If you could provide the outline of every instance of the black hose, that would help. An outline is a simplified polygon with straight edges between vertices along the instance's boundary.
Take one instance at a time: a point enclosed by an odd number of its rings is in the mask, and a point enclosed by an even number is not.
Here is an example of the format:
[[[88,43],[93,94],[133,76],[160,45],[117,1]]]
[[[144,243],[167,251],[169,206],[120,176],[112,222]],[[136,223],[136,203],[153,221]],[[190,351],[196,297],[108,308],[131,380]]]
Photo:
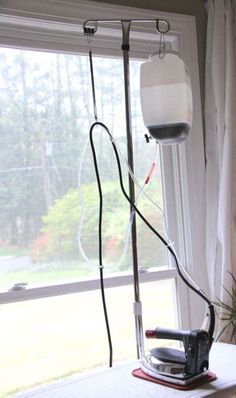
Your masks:
[[[102,225],[103,203],[103,198],[100,178],[99,173],[96,156],[96,153],[93,141],[92,133],[95,126],[100,124],[99,122],[95,122],[90,129],[90,141],[93,157],[96,177],[99,194],[99,223],[98,227],[99,247],[99,261],[100,281],[101,291],[103,307],[106,327],[109,347],[109,366],[112,367],[113,357],[113,351],[111,335],[107,310],[105,295],[104,283],[103,270],[103,266],[102,243]]]
[[[148,227],[162,242],[166,246],[168,250],[171,254],[174,259],[176,266],[177,271],[180,277],[185,284],[193,291],[198,295],[207,303],[209,310],[210,319],[208,332],[210,337],[210,345],[213,341],[213,336],[215,324],[215,317],[214,308],[211,302],[205,295],[202,291],[195,288],[185,277],[182,273],[179,265],[178,260],[174,251],[169,245],[167,241],[162,237],[146,219],[136,206],[132,201],[126,191],[123,184],[123,180],[121,166],[118,152],[112,136],[109,130],[106,125],[100,122],[96,122],[91,126],[90,133],[90,140],[92,148],[95,167],[97,177],[99,186],[99,194],[101,189],[98,169],[97,166],[96,153],[94,148],[92,135],[94,127],[98,126],[102,127],[107,133],[109,136],[112,144],[116,159],[118,168],[120,186],[123,194],[132,207],[143,221]]]

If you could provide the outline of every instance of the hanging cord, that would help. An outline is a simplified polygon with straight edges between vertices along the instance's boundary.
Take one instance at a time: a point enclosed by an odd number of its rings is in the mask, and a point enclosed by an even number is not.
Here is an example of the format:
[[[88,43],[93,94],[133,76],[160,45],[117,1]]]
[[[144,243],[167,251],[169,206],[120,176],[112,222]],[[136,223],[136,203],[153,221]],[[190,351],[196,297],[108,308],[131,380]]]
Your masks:
[[[169,237],[169,233],[168,228],[166,224],[166,216],[162,208],[156,203],[153,200],[145,191],[146,186],[145,185],[141,186],[135,176],[130,167],[128,163],[128,161],[120,149],[117,143],[113,137],[113,141],[120,156],[126,164],[127,166],[128,171],[132,179],[140,191],[137,198],[138,200],[140,196],[140,195],[144,195],[149,201],[149,202],[153,204],[162,215],[164,219],[164,223],[166,239],[168,243],[169,246],[171,246],[173,251],[175,251],[175,254],[178,260],[179,266],[181,267],[182,271],[189,280],[190,280],[191,284],[195,286],[199,291],[201,290],[196,283],[191,277],[183,265],[178,257],[176,252],[174,248],[174,244]],[[126,241],[126,247],[128,244],[128,240],[131,226],[132,222],[128,224],[126,236],[127,236]],[[150,171],[151,173],[152,171],[152,165]],[[118,265],[121,261],[121,258],[118,263]],[[131,214],[132,217],[132,215],[134,211],[134,209]],[[136,201],[135,205],[136,203],[137,205],[137,200]],[[157,147],[156,145],[156,149],[157,151]],[[149,178],[147,175],[147,179]],[[123,259],[123,255],[122,253],[122,257]]]
[[[103,205],[103,196],[98,168],[96,157],[96,154],[92,137],[93,128],[97,125],[104,125],[99,122],[95,122],[91,127],[89,132],[90,142],[91,147],[93,156],[95,171],[97,181],[97,185],[99,194],[99,217],[98,228],[99,250],[99,265],[100,279],[102,299],[107,333],[109,348],[110,355],[109,356],[109,366],[112,367],[113,357],[113,352],[111,336],[109,322],[106,305],[105,294],[104,284],[103,267],[104,269],[103,262],[102,237],[102,227]]]
[[[94,28],[84,28],[85,33],[87,36],[88,43],[90,47],[89,54],[90,71],[93,101],[94,117],[95,121],[98,121],[96,101],[96,96],[94,79],[93,64],[92,51],[91,47],[92,43],[92,37],[97,29],[97,24],[95,24]],[[150,179],[152,173],[155,167],[155,162],[153,162],[148,175],[142,187],[139,184],[130,168],[127,160],[119,149],[117,144],[115,144],[120,154],[127,165],[129,173],[131,177],[136,184],[140,189],[139,194],[135,203],[136,207],[140,198],[143,194],[155,205],[165,218],[165,215],[162,209],[146,194],[145,189]],[[160,34],[159,51],[159,57],[164,58],[166,51],[165,35],[170,29],[169,22],[161,19],[157,19],[156,24],[156,31]],[[200,292],[205,296],[204,292],[202,291],[191,277],[179,259],[175,250],[173,242],[169,238],[169,234],[165,223],[166,236],[167,240],[167,247],[172,249],[176,258],[178,264],[181,269],[183,274],[190,280],[189,284],[192,284],[196,290],[196,292]],[[134,207],[130,216],[130,220],[127,229],[125,242],[124,249],[118,262],[118,266],[123,259],[127,251],[130,233],[135,211]],[[79,248],[81,253],[85,260],[89,262],[89,260],[84,251],[82,247],[80,238],[83,222],[83,216],[80,223],[79,234]],[[83,203],[83,197],[81,197],[81,206]]]
[[[196,293],[204,300],[205,300],[209,308],[210,316],[209,334],[211,339],[211,343],[213,342],[214,322],[215,322],[214,315],[214,309],[210,302],[198,287],[193,287],[184,277],[180,270],[177,256],[174,250],[173,245],[170,241],[167,234],[168,241],[161,237],[142,215],[136,207],[137,203],[133,204],[126,192],[123,185],[122,175],[119,157],[117,150],[112,137],[107,127],[103,124],[98,122],[95,87],[94,79],[93,64],[91,44],[93,36],[97,29],[97,23],[94,28],[88,28],[84,26],[84,35],[85,33],[90,47],[89,54],[89,59],[91,80],[93,103],[94,116],[95,122],[90,129],[90,142],[94,159],[95,171],[97,179],[100,202],[99,213],[99,261],[100,281],[103,307],[107,333],[109,346],[109,366],[112,367],[113,357],[113,352],[111,336],[109,323],[106,305],[104,285],[102,249],[102,210],[103,202],[101,185],[96,158],[96,154],[92,138],[93,128],[97,125],[99,125],[105,129],[109,135],[114,149],[119,172],[120,184],[123,193],[126,198],[133,207],[133,210],[130,219],[125,246],[126,246],[129,239],[129,233],[132,223],[135,211],[136,211],[141,218],[152,231],[163,242],[174,258],[175,260],[177,270],[182,280]],[[164,33],[168,32],[170,28],[168,21],[157,20],[157,29],[160,34],[159,58],[165,57],[166,49]],[[83,220],[80,224],[79,239],[79,245],[85,259],[89,261],[82,248],[80,238],[80,233],[82,228]],[[146,180],[144,185],[148,183],[155,166],[151,167],[149,175]],[[189,278],[193,284],[193,282],[183,266],[179,263],[182,269]],[[141,187],[140,196],[144,193],[147,196],[144,192],[145,186]],[[135,182],[135,177],[129,169],[130,174]],[[157,206],[160,211],[164,214],[162,209]],[[83,197],[80,202],[83,206]],[[81,173],[82,162],[81,162],[80,173]],[[150,198],[149,199],[156,205]],[[121,257],[123,256],[125,249]]]
[[[96,153],[93,142],[93,131],[96,126],[100,126],[106,131],[110,138],[116,159],[118,168],[119,178],[121,190],[123,194],[128,201],[139,216],[148,227],[161,241],[166,247],[174,259],[176,266],[177,271],[180,277],[184,283],[207,303],[209,309],[210,321],[209,327],[208,331],[210,339],[210,347],[213,341],[213,336],[215,324],[215,319],[214,308],[211,302],[205,295],[202,291],[195,288],[185,277],[182,273],[178,261],[177,257],[173,249],[162,235],[157,232],[154,227],[150,224],[132,201],[126,191],[123,184],[123,179],[121,166],[118,152],[110,132],[106,125],[100,122],[95,122],[90,129],[90,141],[96,173],[100,198],[100,212],[102,209],[102,193],[97,162]],[[100,224],[101,226],[101,219]],[[101,240],[101,233],[100,238]]]
[[[85,142],[80,159],[78,171],[78,185],[80,204],[80,216],[79,220],[78,229],[77,239],[79,251],[82,256],[87,263],[91,265],[91,261],[87,255],[83,247],[81,239],[84,221],[84,199],[82,189],[82,168],[85,154],[89,140],[89,136]],[[150,198],[145,191],[149,182],[150,182],[157,160],[157,144],[156,144],[154,157],[148,173],[142,186],[139,183],[134,175],[129,168],[128,161],[119,149],[119,152],[127,167],[129,173],[134,182],[139,189],[135,204],[137,205],[142,196],[145,196],[149,202],[153,204],[165,218],[165,215],[161,207]],[[127,252],[128,248],[129,241],[134,211],[132,211],[129,220],[126,230],[123,250],[117,262],[117,269],[122,262]],[[116,147],[118,146],[116,142]]]
[[[156,142],[154,158],[148,173],[142,186],[141,186],[133,173],[132,173],[127,160],[119,148],[117,142],[113,139],[113,140],[119,153],[126,165],[129,173],[134,182],[139,189],[140,190],[137,196],[135,203],[136,207],[142,196],[145,196],[157,209],[162,215],[164,219],[165,235],[169,245],[175,252],[176,257],[178,258],[178,262],[182,270],[182,271],[192,284],[199,290],[201,290],[196,283],[191,277],[187,271],[178,257],[174,247],[174,244],[169,237],[168,228],[166,224],[166,216],[162,208],[156,203],[152,199],[145,191],[154,171],[155,166],[157,159],[157,144]],[[78,175],[78,185],[80,201],[80,217],[78,229],[78,247],[81,254],[85,261],[89,264],[91,264],[91,261],[88,257],[84,250],[81,240],[82,231],[84,222],[84,201],[82,189],[82,165],[84,161],[85,152],[89,141],[89,136],[85,143],[83,148],[79,166]],[[124,246],[123,250],[117,262],[117,268],[121,264],[127,252],[134,212],[134,208],[130,216],[125,235]]]
[[[82,188],[82,181],[81,183],[82,175],[82,166],[87,145],[89,141],[88,137],[83,148],[81,157],[80,159],[78,175],[78,184],[80,203],[80,219],[78,229],[78,240],[77,238],[79,250],[82,256],[86,262],[91,263],[85,252],[82,246],[81,239],[81,235],[83,226],[84,218],[84,202]],[[97,111],[96,98],[95,84],[94,77],[93,63],[92,50],[92,37],[97,29],[96,24],[94,28],[89,28],[84,26],[84,33],[87,37],[89,48],[89,63],[90,67],[91,87],[92,91],[93,105],[94,117],[95,121],[98,121]]]
[[[94,163],[95,167],[95,173],[96,175],[99,194],[99,221],[98,226],[99,248],[99,265],[100,285],[101,295],[106,328],[109,348],[109,367],[112,367],[113,363],[113,351],[111,335],[107,309],[104,284],[103,264],[102,245],[102,221],[103,199],[101,185],[98,170],[97,164]],[[93,67],[92,48],[91,50],[92,37],[97,29],[97,25],[93,28],[88,28],[84,26],[84,33],[87,37],[88,43],[90,48],[89,53],[90,72],[91,78],[92,93],[93,101],[93,105],[95,124],[98,123],[96,100],[95,86],[94,77]],[[93,144],[91,142],[92,151],[94,151]],[[85,148],[86,150],[86,144],[82,155],[84,156]],[[81,228],[82,223],[79,227]],[[82,162],[80,168],[82,167]]]

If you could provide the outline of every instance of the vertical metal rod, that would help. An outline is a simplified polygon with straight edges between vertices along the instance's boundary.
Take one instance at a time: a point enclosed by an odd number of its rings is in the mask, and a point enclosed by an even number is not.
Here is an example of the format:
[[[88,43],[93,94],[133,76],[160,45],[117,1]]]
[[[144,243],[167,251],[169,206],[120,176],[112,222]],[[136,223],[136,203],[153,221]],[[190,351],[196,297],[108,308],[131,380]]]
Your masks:
[[[122,27],[123,39],[122,45],[123,55],[124,78],[125,100],[126,125],[127,143],[127,150],[128,162],[132,172],[134,171],[133,148],[132,134],[131,115],[130,86],[129,54],[129,40],[131,21],[129,20],[121,20]],[[134,307],[135,320],[136,336],[137,352],[138,358],[143,357],[144,353],[143,331],[142,316],[141,304],[140,300],[139,277],[138,263],[137,242],[137,237],[136,218],[135,214],[134,214],[131,232],[132,245],[133,267],[134,289],[134,296],[135,300]],[[135,191],[134,182],[129,174],[129,196],[133,203],[135,203]],[[130,211],[131,213],[133,209],[131,205]]]
[[[90,70],[91,81],[92,91],[93,102],[94,116],[95,121],[98,121],[97,110],[96,101],[95,84],[94,80],[93,63],[92,55],[92,51],[90,48],[89,52],[89,56]]]

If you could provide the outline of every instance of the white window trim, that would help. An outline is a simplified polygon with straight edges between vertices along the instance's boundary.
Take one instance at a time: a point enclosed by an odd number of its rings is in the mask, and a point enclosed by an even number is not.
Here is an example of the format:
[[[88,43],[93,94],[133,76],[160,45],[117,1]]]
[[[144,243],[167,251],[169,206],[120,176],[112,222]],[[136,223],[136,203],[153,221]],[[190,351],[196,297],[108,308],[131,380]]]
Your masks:
[[[15,291],[0,293],[0,304],[15,302],[58,296],[66,294],[79,293],[92,290],[100,290],[100,280],[96,278],[86,278],[86,279],[71,283],[43,286]],[[160,281],[160,280],[173,279],[177,277],[177,273],[176,269],[166,267],[157,270],[153,270],[144,273],[140,273],[140,283]],[[109,288],[122,286],[133,285],[133,277],[131,273],[126,272],[104,278],[104,282],[105,288]]]
[[[10,1],[2,0],[0,8],[0,46],[78,53],[86,53],[88,49],[87,42],[83,35],[82,25],[86,19],[110,19],[114,17],[118,19],[138,19],[163,18],[169,21],[171,28],[167,38],[173,48],[177,49],[187,65],[192,79],[194,110],[193,128],[190,136],[186,142],[179,147],[164,148],[162,152],[162,159],[165,177],[165,206],[168,216],[168,229],[171,237],[175,242],[175,246],[183,262],[192,276],[202,288],[207,289],[205,278],[204,231],[204,179],[205,173],[199,78],[195,18],[190,16],[105,4],[105,3],[76,0],[56,0],[52,1],[44,0],[14,0]],[[151,23],[143,24],[132,24],[131,35],[131,57],[143,59],[157,50],[157,36]],[[104,55],[112,55],[116,56],[121,46],[121,30],[117,23],[99,27],[92,44],[94,53]],[[191,303],[192,311],[190,311],[188,298],[189,291],[183,286],[178,284],[177,296],[181,299],[181,327],[193,327],[198,326],[203,313],[203,309],[195,298],[191,296]],[[1,302],[9,302],[9,297],[24,297],[42,294],[59,291],[63,294],[66,285],[58,285],[38,289],[27,289],[22,292],[8,292],[0,295]],[[68,289],[81,289],[83,285],[70,284],[67,285]],[[161,270],[157,274],[150,272],[153,277],[162,278]],[[170,270],[169,277],[176,277],[176,270]]]

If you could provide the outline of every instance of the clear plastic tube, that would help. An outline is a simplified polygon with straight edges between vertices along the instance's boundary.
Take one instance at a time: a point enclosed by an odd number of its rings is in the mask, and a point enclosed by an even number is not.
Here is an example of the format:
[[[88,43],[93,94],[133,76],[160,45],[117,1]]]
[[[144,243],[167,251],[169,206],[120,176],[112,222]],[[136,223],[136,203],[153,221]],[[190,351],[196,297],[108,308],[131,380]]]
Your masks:
[[[147,198],[161,213],[163,217],[164,221],[165,232],[165,236],[169,246],[172,248],[182,271],[188,279],[194,286],[197,290],[201,291],[201,290],[194,280],[191,277],[186,269],[183,265],[178,256],[174,247],[174,244],[169,237],[168,227],[167,227],[165,214],[162,208],[153,201],[150,197],[150,196],[145,193],[145,189],[143,189],[145,186],[145,182],[143,186],[144,187],[141,187],[129,166],[128,161],[125,157],[115,141],[114,142],[115,144],[119,153],[126,164],[130,175],[136,185],[139,187],[140,191],[140,195],[144,194]],[[156,163],[158,145],[156,142],[155,153],[155,161]],[[132,218],[127,229],[127,231],[131,231],[132,219],[134,218]],[[137,204],[137,201],[140,197],[138,196],[136,202]],[[128,243],[125,244],[128,246]],[[148,183],[149,181],[148,175],[148,178]],[[128,239],[130,238],[125,238]]]
[[[139,183],[130,167],[127,159],[123,153],[120,149],[118,144],[117,143],[113,137],[113,141],[117,149],[119,154],[123,160],[126,164],[126,166],[131,177],[134,182],[139,189],[141,192],[142,190],[142,188]],[[161,213],[164,217],[164,213],[163,210],[158,204],[153,201],[151,197],[144,192],[143,192],[145,196]],[[155,152],[157,157],[157,146],[158,144],[156,143]],[[156,160],[156,157],[155,158]]]
[[[91,264],[91,261],[86,254],[83,248],[81,240],[83,226],[84,220],[84,201],[82,189],[82,167],[84,159],[84,157],[87,147],[89,140],[89,135],[85,142],[82,152],[79,164],[78,175],[78,185],[80,204],[80,214],[78,228],[77,239],[79,251],[81,255],[87,263]]]
[[[128,248],[129,241],[131,233],[131,229],[135,212],[134,210],[133,210],[130,215],[129,222],[126,231],[126,236],[124,244],[124,248],[119,260],[118,259],[118,263],[117,261],[118,268],[121,263],[122,263],[123,259],[125,256],[127,252]],[[144,185],[141,191],[140,191],[135,203],[136,206],[138,202],[138,201],[141,196],[143,192],[146,187],[145,185]]]
[[[80,215],[78,227],[78,232],[77,236],[78,248],[81,255],[87,263],[91,264],[91,261],[85,252],[82,245],[81,239],[84,220],[84,201],[82,189],[82,168],[85,154],[89,140],[88,137],[84,145],[81,156],[79,164],[78,177],[78,186],[80,202]],[[121,151],[120,152],[121,155],[126,164],[131,177],[140,190],[137,197],[135,205],[139,200],[144,193],[151,176],[154,169],[153,165],[157,164],[156,163],[157,153],[157,144],[155,150],[155,156],[148,174],[142,187],[139,184],[129,166],[127,159],[123,155]],[[116,265],[119,266],[123,260],[127,252],[132,224],[134,215],[134,210],[130,215],[129,222],[126,231],[126,235],[124,243],[124,248],[120,257]],[[163,214],[162,209],[146,195],[147,197],[158,209]]]
[[[139,195],[138,193],[135,203],[136,207],[141,197],[145,192],[146,187],[150,180],[156,164],[157,154],[157,145],[156,143],[155,150],[155,155],[149,171],[142,187],[140,186],[130,168],[128,162],[122,154],[123,159],[124,159],[129,171],[130,171],[132,175],[131,177],[136,184],[137,182],[140,189]],[[118,266],[120,265],[127,251],[130,237],[131,233],[131,229],[135,212],[135,210],[133,210],[130,215],[129,223],[127,227],[126,234],[125,242],[124,244],[124,248],[120,258],[118,261]],[[162,210],[158,205],[158,209],[162,211]]]
[[[129,174],[138,188],[139,188],[139,192],[137,196],[135,204],[137,205],[142,195],[144,195],[158,210],[162,214],[164,221],[166,239],[170,247],[171,247],[175,254],[182,271],[189,280],[194,286],[194,287],[200,291],[199,287],[196,283],[191,277],[183,265],[178,256],[174,247],[174,243],[170,240],[168,230],[166,223],[166,217],[164,212],[162,208],[156,203],[152,199],[145,191],[154,170],[153,164],[156,164],[156,162],[158,151],[158,145],[156,142],[155,149],[154,159],[151,165],[151,167],[143,185],[141,186],[135,176],[130,167],[126,158],[113,137],[112,139],[116,147],[128,170]],[[80,218],[78,228],[78,247],[81,254],[84,259],[87,263],[91,264],[91,261],[85,252],[82,245],[81,238],[84,220],[84,202],[81,184],[82,178],[82,168],[84,157],[87,147],[89,141],[88,137],[84,145],[79,165],[78,178],[78,185],[80,201]],[[123,251],[117,263],[118,267],[127,253],[130,236],[133,219],[134,215],[134,210],[130,215],[129,222],[126,231]]]

